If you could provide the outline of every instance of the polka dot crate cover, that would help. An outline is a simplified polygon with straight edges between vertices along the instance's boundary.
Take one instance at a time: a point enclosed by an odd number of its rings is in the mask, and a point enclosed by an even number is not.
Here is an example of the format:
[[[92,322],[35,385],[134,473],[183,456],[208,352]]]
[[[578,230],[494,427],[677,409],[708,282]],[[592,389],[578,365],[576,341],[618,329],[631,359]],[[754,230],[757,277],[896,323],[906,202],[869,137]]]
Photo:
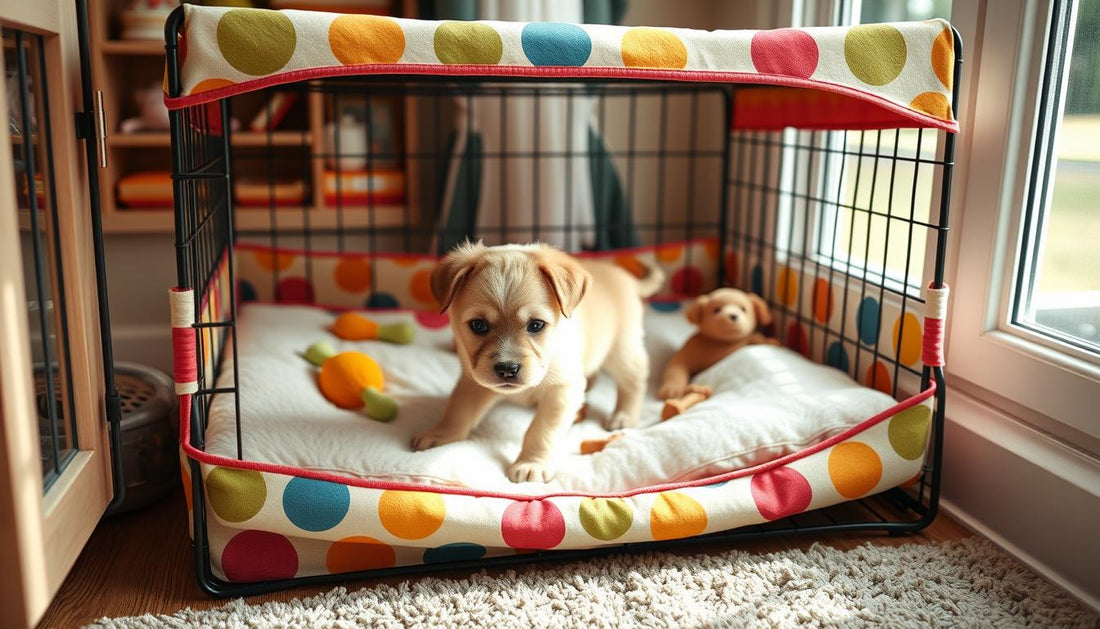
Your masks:
[[[704,479],[651,486],[617,494],[589,495],[567,492],[527,495],[374,481],[209,454],[191,445],[191,393],[181,394],[181,446],[188,512],[205,512],[204,538],[214,576],[229,583],[250,583],[566,549],[679,539],[754,525],[878,493],[906,483],[921,473],[932,419],[934,380],[926,390],[818,444],[765,463]],[[873,129],[915,127],[957,132],[951,101],[955,50],[952,29],[943,21],[764,31],[701,31],[682,29],[534,23],[417,21],[377,16],[186,6],[179,48],[179,82],[165,102],[173,110],[276,85],[326,77],[378,74],[548,78],[604,78],[755,84],[769,88],[739,90],[732,117],[735,127],[765,131],[794,126],[809,129]],[[312,261],[324,265],[324,285],[304,284],[296,265],[304,263],[294,251],[240,245],[236,257],[239,300],[317,303],[335,307],[408,307],[424,311],[436,306],[427,285],[430,257],[371,260],[347,255]],[[930,291],[921,354],[921,323],[913,314],[897,315],[869,297],[850,312],[859,342],[870,343],[893,330],[894,358],[906,364],[942,365],[942,350],[926,330],[941,329],[946,292]],[[681,254],[659,249],[616,254],[616,262],[629,268],[640,260],[661,264],[670,278],[664,290],[673,296],[701,292],[723,263],[728,277],[737,277],[738,259],[718,260],[716,243],[704,240],[678,244],[706,269],[676,267]],[[810,316],[820,324],[838,317],[836,287],[783,268],[768,277],[756,267],[749,273],[754,290],[774,280],[780,301],[794,300],[804,289],[812,300]],[[174,312],[173,328],[225,318],[228,296],[223,263],[192,321]],[[881,361],[869,366],[866,384],[889,391],[890,375]],[[807,345],[803,323],[776,332],[796,351]],[[847,370],[846,347],[838,342],[822,360]],[[177,382],[192,382],[195,368],[177,362]],[[420,326],[437,329],[446,319],[417,317]],[[203,492],[202,505],[191,492],[193,479]],[[391,269],[385,273],[368,272],[372,265]]]

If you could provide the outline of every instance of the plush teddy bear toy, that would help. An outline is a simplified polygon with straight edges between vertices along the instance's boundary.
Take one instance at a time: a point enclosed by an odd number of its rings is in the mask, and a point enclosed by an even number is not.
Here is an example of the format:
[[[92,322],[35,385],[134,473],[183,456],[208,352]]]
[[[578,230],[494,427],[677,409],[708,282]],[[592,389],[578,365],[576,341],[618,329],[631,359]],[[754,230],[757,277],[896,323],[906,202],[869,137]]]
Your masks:
[[[662,384],[657,395],[666,402],[662,412],[662,420],[668,419],[710,396],[712,392],[709,387],[690,384],[691,378],[718,362],[739,348],[753,344],[779,344],[776,340],[767,337],[758,330],[772,324],[772,314],[765,301],[757,295],[730,288],[720,288],[697,298],[686,310],[685,315],[688,321],[698,326],[698,331],[672,356],[663,373]]]

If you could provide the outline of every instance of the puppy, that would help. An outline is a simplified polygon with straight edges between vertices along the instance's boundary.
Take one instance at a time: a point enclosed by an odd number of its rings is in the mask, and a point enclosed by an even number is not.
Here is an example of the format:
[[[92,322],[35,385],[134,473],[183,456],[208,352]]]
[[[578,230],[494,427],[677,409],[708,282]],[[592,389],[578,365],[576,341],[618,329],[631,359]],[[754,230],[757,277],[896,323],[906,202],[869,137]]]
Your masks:
[[[535,416],[525,435],[520,454],[506,472],[512,482],[545,482],[553,478],[557,444],[582,407],[588,382],[602,367],[617,384],[617,404],[604,425],[609,431],[638,423],[650,365],[643,341],[643,305],[640,299],[656,292],[664,278],[657,268],[640,280],[612,263],[578,260],[550,246],[539,244],[487,247],[466,242],[447,254],[433,270],[431,281],[432,294],[450,316],[462,372],[438,425],[413,437],[412,448],[421,450],[465,439],[492,406],[501,399],[536,407]]]

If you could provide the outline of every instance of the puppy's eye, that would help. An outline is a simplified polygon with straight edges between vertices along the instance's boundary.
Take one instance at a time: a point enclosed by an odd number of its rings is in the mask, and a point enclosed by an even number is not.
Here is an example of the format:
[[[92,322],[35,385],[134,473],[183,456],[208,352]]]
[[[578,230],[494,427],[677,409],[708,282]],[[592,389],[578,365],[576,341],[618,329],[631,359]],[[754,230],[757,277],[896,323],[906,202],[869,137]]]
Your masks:
[[[533,319],[527,324],[527,331],[532,334],[536,334],[542,331],[546,324],[543,320]]]
[[[468,322],[468,325],[471,331],[478,335],[485,335],[489,330],[489,323],[483,319],[477,318],[479,319],[474,319]]]
[[[722,308],[721,306],[717,307],[716,307],[713,312],[716,314],[721,312]]]

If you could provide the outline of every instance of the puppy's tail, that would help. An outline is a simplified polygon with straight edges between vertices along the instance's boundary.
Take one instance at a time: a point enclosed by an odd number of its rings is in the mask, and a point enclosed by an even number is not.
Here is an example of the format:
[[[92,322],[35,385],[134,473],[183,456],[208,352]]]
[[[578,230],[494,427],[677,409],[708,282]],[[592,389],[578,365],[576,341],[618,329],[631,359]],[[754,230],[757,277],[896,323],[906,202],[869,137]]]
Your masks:
[[[637,278],[638,295],[644,299],[655,295],[663,286],[665,281],[665,274],[658,266],[652,266],[648,268],[648,274],[643,277]]]

